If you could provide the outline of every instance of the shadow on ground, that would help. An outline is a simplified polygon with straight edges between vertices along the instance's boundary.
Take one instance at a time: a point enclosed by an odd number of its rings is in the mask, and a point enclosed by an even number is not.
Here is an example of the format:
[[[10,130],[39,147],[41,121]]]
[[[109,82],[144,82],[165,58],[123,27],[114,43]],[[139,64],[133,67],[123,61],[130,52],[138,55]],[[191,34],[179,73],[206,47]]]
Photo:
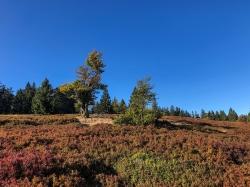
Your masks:
[[[195,124],[187,121],[171,122],[169,121],[164,120],[162,121],[158,121],[156,126],[160,128],[166,128],[170,130],[184,130],[197,131],[207,133],[225,133],[230,129],[234,129],[237,127],[221,126],[216,126],[206,123],[197,123]]]

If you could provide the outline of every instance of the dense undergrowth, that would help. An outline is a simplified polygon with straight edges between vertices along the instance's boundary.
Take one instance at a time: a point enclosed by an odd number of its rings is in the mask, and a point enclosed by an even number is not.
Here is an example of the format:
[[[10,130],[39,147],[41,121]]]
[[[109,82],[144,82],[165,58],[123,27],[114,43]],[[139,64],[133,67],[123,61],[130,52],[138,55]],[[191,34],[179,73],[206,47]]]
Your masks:
[[[20,125],[15,126],[11,125],[5,125],[0,127],[0,186],[250,186],[250,157],[249,153],[250,145],[250,128],[248,125],[242,126],[228,126],[227,131],[223,133],[206,131],[202,131],[202,128],[185,128],[181,126],[159,127],[97,125],[92,127],[86,127],[73,121],[62,125],[56,125],[52,123],[35,126]]]

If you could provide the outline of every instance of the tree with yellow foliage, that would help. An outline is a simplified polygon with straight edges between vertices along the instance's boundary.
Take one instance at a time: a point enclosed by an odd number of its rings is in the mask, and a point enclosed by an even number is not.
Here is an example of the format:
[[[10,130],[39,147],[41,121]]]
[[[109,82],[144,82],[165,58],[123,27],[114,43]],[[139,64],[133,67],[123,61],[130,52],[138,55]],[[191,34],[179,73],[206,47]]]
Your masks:
[[[104,65],[102,57],[102,53],[99,52],[95,50],[94,51],[90,53],[84,64],[80,66],[77,72],[77,80],[71,83],[62,85],[59,89],[62,93],[64,93],[68,95],[76,101],[80,108],[80,112],[83,117],[88,118],[89,116],[89,106],[92,105],[96,97],[96,93],[99,92],[97,91],[106,87],[103,83],[101,83],[102,78],[102,74],[104,70],[105,65]]]

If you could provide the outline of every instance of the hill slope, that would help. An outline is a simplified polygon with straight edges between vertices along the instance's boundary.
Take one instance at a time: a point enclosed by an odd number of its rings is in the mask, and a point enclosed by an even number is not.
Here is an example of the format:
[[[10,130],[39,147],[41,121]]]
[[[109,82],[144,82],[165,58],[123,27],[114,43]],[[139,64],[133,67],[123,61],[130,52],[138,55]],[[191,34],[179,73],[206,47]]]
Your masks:
[[[157,186],[250,186],[250,125],[238,123],[218,122],[197,119],[170,117],[163,117],[161,127],[146,126],[118,126],[103,124],[87,127],[74,121],[75,116],[61,116],[64,125],[59,125],[54,123],[34,126],[28,119],[28,125],[3,125],[0,129],[0,186],[15,185],[22,186],[53,186],[58,186],[62,184],[66,186],[122,186],[126,185]],[[56,117],[45,116],[49,121]],[[4,117],[0,116],[1,125]]]

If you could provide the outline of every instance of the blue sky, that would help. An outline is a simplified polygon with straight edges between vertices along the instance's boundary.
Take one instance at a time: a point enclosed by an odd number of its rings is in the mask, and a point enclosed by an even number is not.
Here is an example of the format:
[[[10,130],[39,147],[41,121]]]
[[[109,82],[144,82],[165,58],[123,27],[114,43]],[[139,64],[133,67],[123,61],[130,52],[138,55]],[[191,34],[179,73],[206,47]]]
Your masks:
[[[38,85],[46,76],[56,86],[74,80],[77,67],[83,63],[88,53],[94,49],[102,51],[105,62],[107,66],[104,75],[104,82],[108,84],[110,93],[112,97],[116,96],[127,100],[137,80],[150,75],[161,106],[176,105],[188,110],[213,109],[227,109],[231,106],[241,113],[250,112],[250,1],[246,0],[195,0],[150,0],[68,0],[0,0],[0,81],[16,90],[25,85],[27,81],[35,81]]]

